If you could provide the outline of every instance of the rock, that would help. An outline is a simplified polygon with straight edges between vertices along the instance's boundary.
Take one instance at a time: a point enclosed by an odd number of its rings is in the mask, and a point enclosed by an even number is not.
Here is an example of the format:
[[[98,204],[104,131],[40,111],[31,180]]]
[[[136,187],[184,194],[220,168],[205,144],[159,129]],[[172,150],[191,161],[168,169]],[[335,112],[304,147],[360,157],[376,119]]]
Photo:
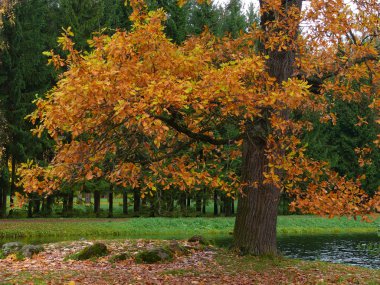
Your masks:
[[[20,250],[23,255],[24,256],[30,258],[35,254],[39,254],[38,253],[43,251],[45,249],[42,246],[38,245],[26,245],[22,247],[21,250]]]
[[[136,262],[139,263],[155,263],[163,261],[167,261],[172,260],[173,256],[172,252],[164,248],[156,248],[154,249],[146,250],[138,253],[135,258]]]
[[[208,245],[210,244],[209,241],[202,236],[200,235],[196,235],[192,237],[187,241],[190,242],[198,242],[200,244],[204,245]]]
[[[129,253],[122,253],[115,255],[109,258],[109,262],[113,263],[116,262],[126,260],[130,258],[131,257]]]
[[[185,255],[188,254],[189,251],[184,247],[180,245],[177,241],[173,240],[164,248],[172,252],[174,255],[179,256]]]
[[[94,244],[89,246],[83,249],[77,253],[73,254],[74,255],[69,256],[69,259],[80,260],[86,260],[91,258],[104,256],[107,255],[108,251],[106,245],[102,243],[96,243]]]
[[[12,253],[18,252],[23,246],[24,245],[20,242],[9,242],[11,243],[7,243],[3,244],[2,249],[2,251],[4,255],[8,255]]]

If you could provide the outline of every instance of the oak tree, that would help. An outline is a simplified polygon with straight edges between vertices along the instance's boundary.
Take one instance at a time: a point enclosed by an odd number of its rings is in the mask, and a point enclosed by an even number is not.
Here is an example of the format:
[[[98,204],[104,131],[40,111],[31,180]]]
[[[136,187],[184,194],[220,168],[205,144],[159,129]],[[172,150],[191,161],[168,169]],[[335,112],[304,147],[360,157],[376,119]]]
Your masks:
[[[29,117],[36,125],[35,134],[41,134],[46,130],[57,144],[55,157],[48,168],[30,164],[23,166],[21,183],[27,191],[55,191],[63,181],[90,180],[104,177],[113,183],[141,188],[143,196],[155,192],[158,188],[187,190],[191,189],[218,188],[230,195],[239,195],[238,208],[234,232],[235,247],[244,253],[259,254],[276,254],[276,232],[277,208],[281,190],[296,197],[290,206],[306,213],[332,216],[337,215],[364,215],[379,208],[379,192],[370,197],[361,187],[361,181],[340,176],[329,168],[328,163],[314,160],[305,155],[306,146],[301,141],[302,133],[312,130],[313,124],[298,114],[314,112],[323,121],[336,121],[331,109],[335,100],[354,101],[368,100],[370,108],[378,113],[380,105],[379,96],[379,51],[376,47],[379,42],[379,3],[375,0],[335,1],[315,0],[302,7],[303,0],[260,0],[260,23],[236,39],[227,38],[217,39],[206,31],[198,37],[189,38],[179,46],[165,37],[162,21],[166,18],[163,10],[148,12],[143,1],[131,1],[133,27],[131,32],[120,31],[111,36],[98,36],[91,39],[92,52],[84,54],[75,49],[70,28],[58,39],[68,55],[65,59],[50,51],[50,61],[58,67],[67,67],[57,85],[45,97],[36,100],[37,110]],[[242,161],[241,175],[221,168],[226,160],[233,160],[241,157]],[[110,153],[114,158],[112,168],[104,169],[101,164]],[[357,151],[358,159],[364,160],[370,149],[364,148]],[[199,145],[207,159],[197,162],[193,153],[199,153]],[[375,145],[379,145],[379,134]]]

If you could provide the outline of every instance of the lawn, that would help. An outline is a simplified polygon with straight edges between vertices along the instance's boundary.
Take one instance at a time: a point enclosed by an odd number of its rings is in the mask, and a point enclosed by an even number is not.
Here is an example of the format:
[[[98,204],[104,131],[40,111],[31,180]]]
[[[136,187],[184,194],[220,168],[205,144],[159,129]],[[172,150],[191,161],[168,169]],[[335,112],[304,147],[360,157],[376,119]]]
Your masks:
[[[205,218],[159,218],[102,219],[41,219],[19,220],[0,220],[0,238],[5,239],[13,238],[46,237],[101,237],[111,236],[120,237],[145,237],[182,238],[193,234],[212,235],[227,235],[232,232],[235,218],[231,217]],[[337,218],[329,219],[313,216],[300,216],[293,215],[289,216],[279,216],[278,225],[278,234],[323,234],[346,233],[374,233],[378,232],[380,219],[379,218],[374,222],[368,223],[346,218]]]

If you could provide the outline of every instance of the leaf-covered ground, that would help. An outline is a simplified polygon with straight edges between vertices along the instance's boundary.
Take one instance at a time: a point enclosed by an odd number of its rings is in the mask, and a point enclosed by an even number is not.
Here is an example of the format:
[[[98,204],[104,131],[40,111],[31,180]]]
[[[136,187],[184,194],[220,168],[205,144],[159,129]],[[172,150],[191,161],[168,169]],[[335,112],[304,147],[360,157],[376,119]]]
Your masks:
[[[82,261],[64,260],[67,256],[93,243],[89,241],[64,242],[44,245],[45,251],[31,258],[20,261],[13,260],[12,256],[0,261],[0,284],[140,284],[295,284],[380,284],[380,271],[348,266],[295,260],[280,258],[262,258],[247,256],[242,257],[224,249],[203,246],[186,242],[180,242],[185,246],[192,248],[189,255],[175,257],[174,261],[156,264],[137,264],[132,256],[143,249],[155,247],[169,242],[167,241],[129,240],[123,241],[105,241],[110,252],[107,256],[94,260]],[[132,257],[126,260],[113,263],[109,260],[112,256],[125,252],[130,253]]]

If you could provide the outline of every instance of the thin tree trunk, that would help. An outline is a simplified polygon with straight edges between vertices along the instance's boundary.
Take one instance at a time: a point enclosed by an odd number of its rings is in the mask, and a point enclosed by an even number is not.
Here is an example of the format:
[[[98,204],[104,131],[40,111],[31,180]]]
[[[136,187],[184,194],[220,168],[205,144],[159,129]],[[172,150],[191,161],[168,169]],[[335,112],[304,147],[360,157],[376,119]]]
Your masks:
[[[31,198],[30,198],[28,202],[28,207],[27,216],[28,218],[32,218],[33,216],[33,202]]]
[[[67,215],[68,211],[68,196],[65,192],[63,195],[63,198],[62,213],[65,217]]]
[[[180,192],[179,202],[181,211],[184,212],[186,209],[186,193],[182,191],[183,192]]]
[[[221,214],[225,214],[225,196],[223,195],[221,195],[220,200],[221,204],[220,202],[220,212]]]
[[[123,189],[123,214],[126,215],[128,214],[128,194],[127,189]]]
[[[101,199],[100,192],[98,191],[94,191],[94,212],[97,217],[100,215],[100,197]]]
[[[11,168],[12,174],[11,172],[11,177],[10,194],[10,206],[9,215],[11,216],[13,212],[14,208],[14,204],[15,186],[15,179],[16,165],[16,161],[14,157],[15,156],[12,156],[11,163],[12,164]]]
[[[140,193],[139,189],[135,189],[133,190],[134,198],[134,213],[136,214],[140,212],[140,205],[141,201],[140,197]]]
[[[187,193],[187,197],[186,208],[189,209],[190,209],[191,205],[191,200],[190,193]]]
[[[206,207],[207,201],[206,188],[204,188],[203,191],[203,199],[202,210],[202,214],[206,214]]]
[[[109,210],[108,217],[111,218],[113,217],[113,184],[111,184],[110,188],[109,197],[108,195],[109,205]]]
[[[48,216],[51,215],[52,211],[53,197],[49,196],[46,199],[46,212]]]
[[[174,210],[174,200],[173,191],[169,191],[168,193],[169,193],[168,207],[167,207],[169,212],[172,213]]]
[[[33,213],[35,214],[39,214],[40,212],[41,199],[39,197],[34,199],[33,208]]]
[[[73,191],[70,191],[68,194],[67,207],[68,213],[72,213],[74,204],[74,195]]]
[[[199,191],[197,191],[196,194],[196,212],[201,212],[202,210],[202,193]]]
[[[235,200],[233,199],[231,199],[231,214],[234,215],[235,213]]]
[[[225,216],[231,216],[232,212],[231,207],[231,201],[232,199],[228,197],[225,197],[224,202]]]
[[[215,188],[214,193],[214,198],[213,196],[214,204],[214,216],[217,216],[218,214],[218,198],[217,191]]]

